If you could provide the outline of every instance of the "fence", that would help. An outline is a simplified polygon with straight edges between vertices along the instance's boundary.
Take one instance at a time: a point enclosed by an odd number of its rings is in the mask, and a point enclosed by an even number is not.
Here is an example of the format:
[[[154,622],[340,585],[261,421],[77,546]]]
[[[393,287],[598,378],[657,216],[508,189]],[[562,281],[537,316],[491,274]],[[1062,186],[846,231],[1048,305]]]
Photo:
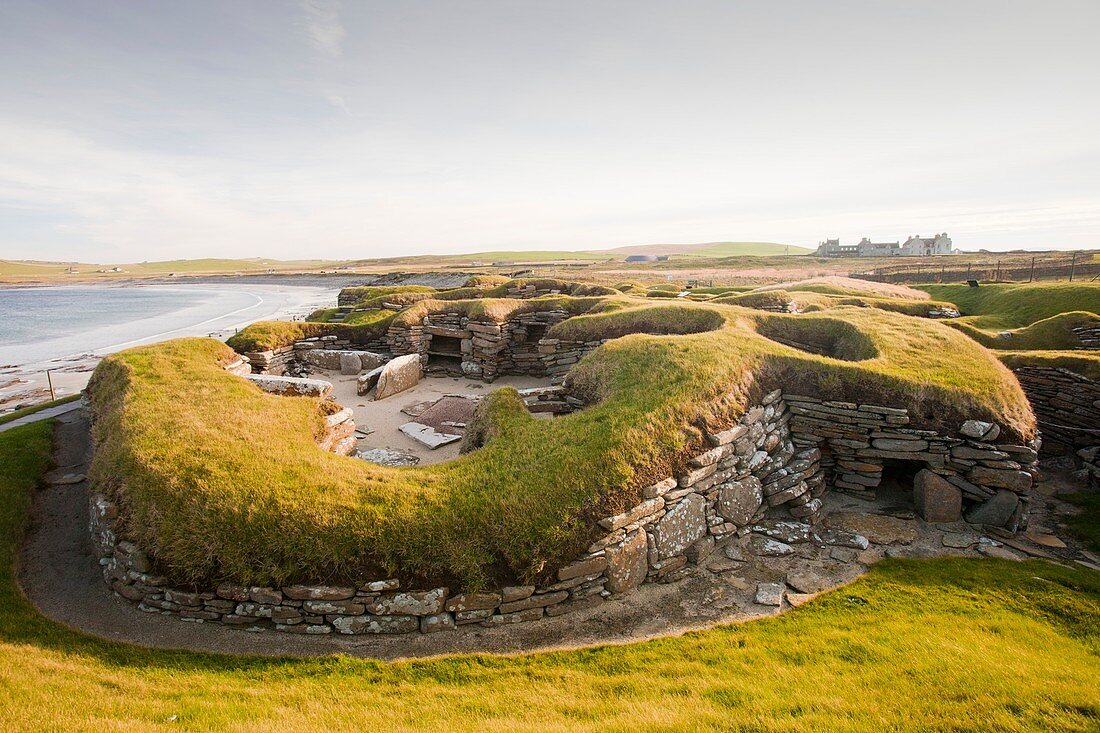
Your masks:
[[[1029,254],[1008,254],[990,259],[973,259],[966,256],[954,256],[944,255],[933,258],[924,258],[919,262],[893,263],[864,272],[852,273],[851,277],[881,282],[902,283],[955,282],[969,280],[1011,282],[1026,282],[1058,280],[1084,282],[1100,280],[1100,262],[1095,251],[1083,252],[1056,252],[1033,255]]]

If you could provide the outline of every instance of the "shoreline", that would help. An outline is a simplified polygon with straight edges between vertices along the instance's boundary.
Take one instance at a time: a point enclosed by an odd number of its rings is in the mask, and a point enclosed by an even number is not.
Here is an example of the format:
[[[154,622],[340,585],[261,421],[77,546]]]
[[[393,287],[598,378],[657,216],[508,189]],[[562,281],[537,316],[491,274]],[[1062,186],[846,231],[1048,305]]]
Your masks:
[[[56,351],[48,356],[16,361],[9,357],[0,359],[0,414],[77,393],[84,389],[95,367],[104,356],[135,346],[188,336],[204,336],[225,340],[245,325],[260,320],[298,320],[331,301],[338,286],[334,283],[317,284],[280,282],[245,283],[238,278],[228,281],[220,277],[217,282],[200,282],[196,279],[178,280],[174,278],[167,282],[142,281],[125,283],[46,285],[36,286],[41,288],[124,289],[146,287],[200,288],[204,285],[220,286],[214,289],[235,296],[238,290],[254,297],[256,301],[246,306],[230,308],[238,303],[227,303],[220,308],[211,308],[218,296],[214,295],[207,301],[180,305],[167,313],[136,317],[125,322],[92,325],[81,334],[93,338],[96,331],[101,331],[99,341],[92,344],[81,342],[80,335],[61,333],[45,341],[57,341]],[[0,350],[17,348],[20,344],[5,344]],[[253,293],[246,286],[261,286]],[[158,321],[164,324],[163,330],[155,326]],[[0,285],[0,291],[13,290]],[[193,310],[190,321],[185,314]]]

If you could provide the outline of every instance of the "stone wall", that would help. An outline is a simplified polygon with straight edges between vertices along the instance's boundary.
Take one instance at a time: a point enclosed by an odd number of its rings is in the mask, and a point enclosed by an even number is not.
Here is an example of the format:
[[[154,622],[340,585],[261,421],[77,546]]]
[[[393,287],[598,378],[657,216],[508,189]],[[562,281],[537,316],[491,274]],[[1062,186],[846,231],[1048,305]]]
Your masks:
[[[691,565],[703,562],[715,548],[744,537],[747,552],[766,556],[785,552],[781,538],[811,530],[822,543],[865,549],[866,538],[835,530],[811,529],[822,506],[821,498],[830,486],[847,491],[869,491],[880,481],[884,459],[915,460],[946,481],[943,485],[965,499],[971,521],[1022,526],[1026,520],[1026,495],[1035,467],[1034,447],[993,443],[999,430],[991,423],[966,422],[955,438],[909,428],[909,414],[900,408],[828,402],[775,390],[728,429],[707,435],[708,447],[687,461],[685,471],[639,489],[640,501],[623,512],[598,520],[599,533],[586,552],[539,585],[515,586],[477,593],[453,593],[446,587],[402,590],[398,579],[386,578],[339,586],[247,587],[225,584],[212,589],[172,588],[155,572],[149,556],[116,534],[117,509],[107,497],[97,493],[90,498],[90,527],[106,581],[119,594],[148,612],[174,615],[187,620],[308,634],[434,633],[474,625],[491,626],[536,620],[594,606],[647,582],[673,582],[686,576]],[[552,389],[527,393],[524,400],[566,401]]]
[[[1100,445],[1100,383],[1065,369],[1037,367],[1020,367],[1014,371],[1030,402],[1038,421],[1043,438],[1044,453],[1063,454],[1085,447]]]

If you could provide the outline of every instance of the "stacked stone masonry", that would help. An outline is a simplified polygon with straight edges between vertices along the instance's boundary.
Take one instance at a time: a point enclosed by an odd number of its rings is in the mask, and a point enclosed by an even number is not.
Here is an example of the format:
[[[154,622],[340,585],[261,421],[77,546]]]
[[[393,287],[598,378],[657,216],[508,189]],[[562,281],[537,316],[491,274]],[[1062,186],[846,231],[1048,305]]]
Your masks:
[[[645,582],[673,582],[684,577],[718,547],[751,534],[750,550],[767,555],[785,547],[778,539],[792,531],[811,531],[823,542],[864,549],[867,539],[836,530],[814,529],[828,487],[857,492],[871,491],[881,479],[884,459],[917,461],[923,468],[919,494],[940,501],[954,493],[970,521],[1016,528],[1026,526],[1027,494],[1036,470],[1036,447],[997,443],[998,426],[978,421],[965,422],[955,437],[910,428],[906,409],[832,402],[774,391],[746,412],[737,424],[707,436],[707,448],[689,459],[681,473],[639,489],[640,502],[625,511],[598,521],[599,535],[585,553],[539,585],[513,586],[485,592],[458,593],[444,587],[404,591],[398,579],[381,579],[340,586],[247,587],[225,584],[212,589],[174,589],[156,572],[151,558],[116,533],[117,507],[102,493],[90,499],[90,529],[106,582],[120,595],[148,612],[172,615],[195,622],[216,622],[250,629],[309,634],[384,634],[449,632],[472,625],[493,626],[537,620],[599,605],[611,596],[629,592]]]
[[[1034,367],[1023,367],[1013,370],[1026,394],[1037,418],[1043,438],[1043,447],[1045,452],[1056,454],[1068,453],[1081,448],[1100,445],[1100,383],[1065,369]]]

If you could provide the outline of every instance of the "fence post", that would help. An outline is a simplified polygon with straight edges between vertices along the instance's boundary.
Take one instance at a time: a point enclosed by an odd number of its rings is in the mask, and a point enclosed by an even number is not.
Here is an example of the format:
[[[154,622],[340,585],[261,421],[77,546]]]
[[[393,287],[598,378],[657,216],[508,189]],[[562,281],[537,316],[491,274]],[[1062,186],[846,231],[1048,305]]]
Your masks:
[[[1069,277],[1069,281],[1072,282],[1074,278],[1075,270],[1076,257],[1077,253],[1075,250],[1072,254],[1071,263],[1071,267]]]
[[[996,267],[995,272],[994,281],[1000,281],[1000,260],[996,260]]]
[[[1033,256],[1031,260],[1031,263],[1028,282],[1030,283],[1033,282],[1034,277],[1034,273],[1036,258]]]
[[[971,278],[971,269],[972,265],[969,261],[967,264],[966,279],[968,282]]]

